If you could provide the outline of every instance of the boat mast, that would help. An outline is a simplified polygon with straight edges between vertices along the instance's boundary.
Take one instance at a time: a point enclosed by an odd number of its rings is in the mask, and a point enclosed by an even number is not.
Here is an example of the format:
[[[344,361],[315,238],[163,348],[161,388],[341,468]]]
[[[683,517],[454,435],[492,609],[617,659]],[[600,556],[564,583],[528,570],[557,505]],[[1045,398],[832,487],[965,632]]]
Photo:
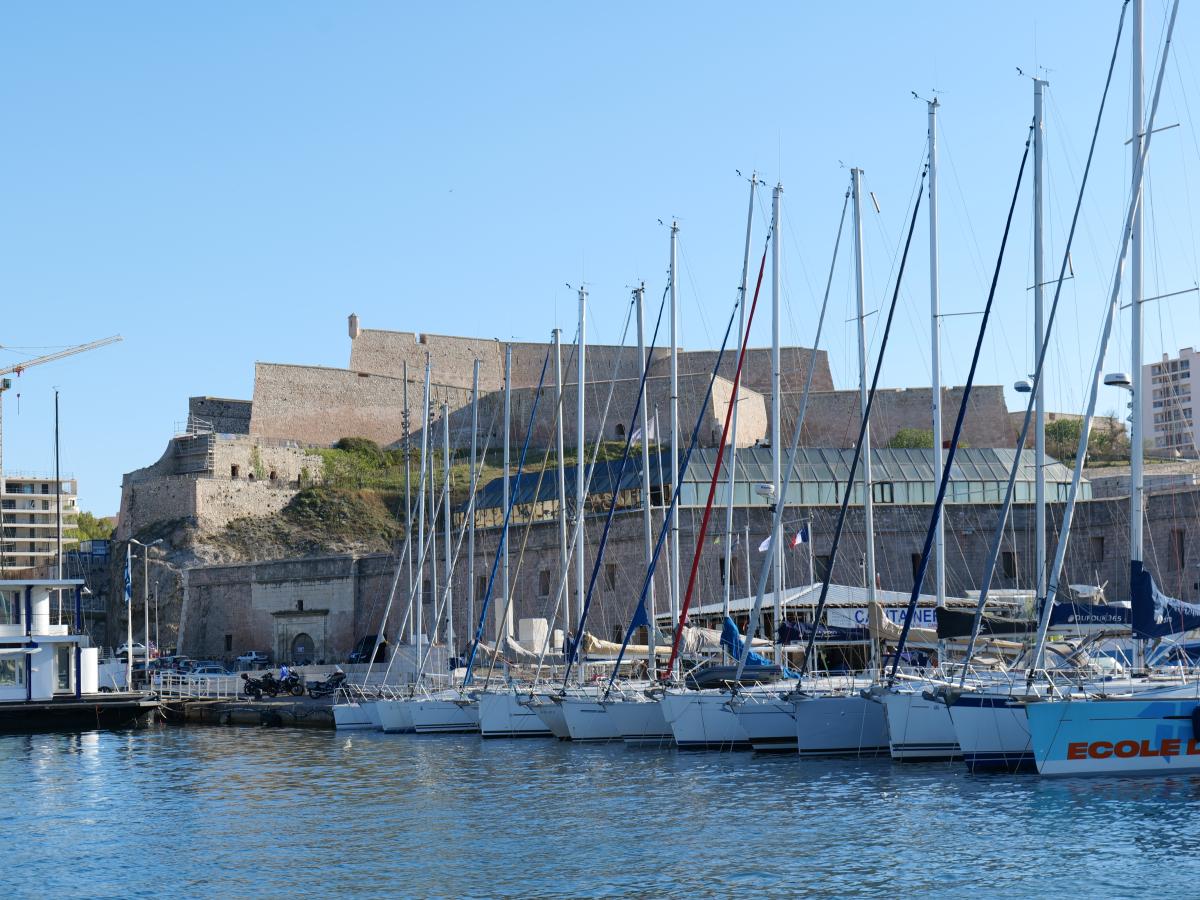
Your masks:
[[[503,427],[503,469],[502,502],[503,506],[507,511],[510,501],[510,455],[511,433],[511,363],[512,349],[511,344],[506,344],[504,370]],[[506,599],[506,604],[498,605],[496,611],[496,646],[498,651],[504,643],[502,638],[511,634],[510,617],[506,615],[507,599],[509,595],[509,555],[508,530],[504,529],[500,537],[502,552],[501,592]]]
[[[739,404],[736,396],[731,400],[734,404],[728,453],[728,493],[725,535],[724,586],[723,614],[727,616],[730,610],[732,577],[734,490],[736,482],[736,452],[737,448]],[[748,268],[750,260],[754,203],[758,176],[753,172],[751,176],[742,274],[739,290],[739,336],[745,341],[745,323],[748,280]],[[647,530],[647,543],[649,539],[649,530]]]
[[[1034,168],[1033,172],[1034,234],[1034,353],[1036,359],[1045,338],[1044,315],[1044,289],[1045,285],[1043,220],[1044,212],[1043,187],[1044,163],[1044,89],[1049,82],[1034,77]],[[1038,597],[1045,596],[1047,567],[1047,512],[1045,488],[1045,426],[1044,381],[1039,378],[1035,391],[1035,584]]]
[[[476,493],[478,485],[477,458],[479,382],[479,361],[476,357],[473,367],[472,394],[472,429],[470,459],[470,482],[467,512],[469,518],[467,538],[468,543],[467,558],[467,619],[469,628],[475,621],[475,586],[474,582],[475,552]]]
[[[1069,534],[1086,456],[1087,444],[1092,425],[1103,363],[1117,310],[1121,283],[1132,242],[1133,225],[1139,209],[1149,151],[1179,5],[1179,0],[1174,0],[1167,26],[1148,119],[1134,166],[1129,203],[1122,231],[1122,241],[1097,354],[1097,359],[1085,414],[1083,418],[1071,483],[1066,500],[1056,554],[1048,574],[1046,596],[1038,599],[1043,602],[1030,676],[1042,666],[1047,631],[1063,567]]]
[[[560,566],[560,584],[569,578],[569,553],[567,543],[567,499],[565,477],[563,405],[563,387],[561,329],[555,328],[552,333],[554,346],[556,398],[559,411],[556,424],[557,478],[557,491],[559,511],[558,521]],[[561,607],[560,619],[563,636],[569,634],[570,618],[570,592],[560,587]]]
[[[939,102],[936,97],[928,102],[929,218],[931,360],[931,383],[933,448],[931,456],[934,484],[940,484],[943,467],[943,447],[942,396],[940,358],[940,333],[941,329],[940,298],[939,239],[938,227],[936,118]],[[944,517],[939,514],[936,518],[934,543],[935,563],[935,586],[936,606],[942,609],[945,605]],[[939,653],[939,662],[944,654]]]
[[[869,423],[866,343],[865,338],[865,281],[861,207],[861,169],[855,168],[851,170],[854,219],[854,242],[858,329],[858,355],[860,379],[862,427],[862,495],[865,531],[865,576],[868,597],[869,619],[874,614],[877,603],[872,494],[871,440]],[[878,662],[876,641],[871,639],[871,669],[878,669]]]
[[[1143,233],[1141,192],[1139,188],[1132,226],[1130,258],[1131,328],[1131,477],[1130,500],[1130,558],[1132,563],[1142,563],[1144,554],[1143,533],[1145,496],[1144,489],[1143,353]],[[1143,144],[1142,123],[1144,98],[1143,27],[1143,0],[1134,0],[1132,31],[1132,122],[1133,126],[1132,155],[1135,174]],[[1141,666],[1143,646],[1141,640],[1134,640],[1135,666]]]
[[[428,451],[429,404],[430,398],[431,364],[427,353],[425,369],[422,409],[422,422],[419,460],[420,474],[418,488],[418,565],[415,583],[415,595],[416,599],[413,612],[413,630],[416,647],[416,660],[420,660],[423,637],[424,572],[425,560],[425,495],[424,484]]]
[[[431,625],[429,633],[429,645],[436,643],[438,636],[437,598],[439,597],[438,572],[438,525],[437,521],[439,504],[436,490],[435,463],[435,436],[431,435],[428,460],[429,522],[429,531],[430,547],[429,551],[431,588],[429,600],[431,609]],[[430,410],[430,427],[436,426],[432,404]]]
[[[676,496],[680,478],[679,452],[678,389],[678,302],[677,279],[677,237],[679,229],[677,221],[672,220],[670,234],[669,303],[671,352],[670,357],[670,420],[671,442],[671,485],[672,497]],[[670,608],[672,627],[678,620],[680,599],[679,594],[680,585],[679,518],[677,509],[676,514],[672,515],[669,550],[670,562],[668,569],[670,576]]]
[[[771,397],[771,450],[773,502],[777,504],[783,503],[780,418],[781,404],[780,320],[781,316],[781,257],[780,216],[783,188],[778,182],[773,191],[772,218],[772,233],[775,239],[772,245],[772,334],[771,357],[772,374]],[[776,663],[782,666],[784,659],[783,646],[778,637],[782,619],[782,594],[784,588],[782,542],[782,518],[775,514],[773,524],[773,572],[774,606],[773,639]],[[747,641],[752,640],[754,635],[747,635]],[[733,399],[736,414],[736,395]]]
[[[446,644],[448,657],[453,657],[455,652],[455,643],[452,586],[453,569],[452,548],[452,529],[450,495],[450,453],[449,402],[442,403],[443,434],[444,531],[444,562],[446,625]]]
[[[578,298],[577,387],[576,429],[577,456],[576,479],[576,534],[575,539],[576,573],[577,628],[582,628],[586,598],[585,579],[585,551],[584,528],[586,493],[584,466],[586,454],[585,421],[586,347],[586,318],[587,290],[580,286]],[[582,646],[582,633],[576,635],[575,646]],[[585,667],[581,663],[579,671],[582,680]]]
[[[410,535],[413,523],[411,497],[411,434],[408,392],[408,372],[407,361],[404,361],[402,370],[403,386],[403,414],[405,473],[405,510],[406,536]],[[412,544],[410,539],[407,543],[407,561],[409,597],[413,597],[414,576],[413,565]],[[410,645],[413,641],[414,625],[411,615],[408,619],[408,638]],[[402,639],[403,635],[398,635],[398,640]],[[374,659],[374,651],[372,651],[372,662]]]
[[[652,528],[649,461],[649,439],[646,380],[643,376],[642,381],[640,415],[641,441],[641,478],[643,533],[645,564],[647,571],[652,563]],[[648,594],[647,626],[648,670],[652,677],[656,669],[656,608],[654,582],[651,578]],[[636,302],[638,357],[645,373],[651,364],[646,354],[644,325],[644,283],[634,291]],[[726,592],[726,606],[728,603],[728,582]]]

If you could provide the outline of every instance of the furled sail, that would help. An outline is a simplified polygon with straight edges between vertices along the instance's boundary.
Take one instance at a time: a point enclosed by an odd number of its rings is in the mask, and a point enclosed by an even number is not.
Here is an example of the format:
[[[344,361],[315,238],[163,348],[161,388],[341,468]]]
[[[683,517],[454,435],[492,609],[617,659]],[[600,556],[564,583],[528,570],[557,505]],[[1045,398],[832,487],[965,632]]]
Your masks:
[[[1168,596],[1159,591],[1151,574],[1141,561],[1131,561],[1132,626],[1135,638],[1156,638],[1200,628],[1200,605],[1185,602]]]

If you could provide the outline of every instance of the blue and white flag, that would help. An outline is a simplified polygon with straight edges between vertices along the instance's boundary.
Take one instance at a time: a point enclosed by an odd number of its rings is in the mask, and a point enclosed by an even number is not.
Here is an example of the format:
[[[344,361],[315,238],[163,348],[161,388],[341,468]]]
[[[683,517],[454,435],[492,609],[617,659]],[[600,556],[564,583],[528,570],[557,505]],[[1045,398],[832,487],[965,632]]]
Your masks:
[[[807,524],[803,524],[792,541],[792,547],[796,547],[802,544],[810,543],[810,532]]]
[[[127,556],[124,572],[124,598],[127,606],[131,605],[132,599],[131,573],[128,556]]]

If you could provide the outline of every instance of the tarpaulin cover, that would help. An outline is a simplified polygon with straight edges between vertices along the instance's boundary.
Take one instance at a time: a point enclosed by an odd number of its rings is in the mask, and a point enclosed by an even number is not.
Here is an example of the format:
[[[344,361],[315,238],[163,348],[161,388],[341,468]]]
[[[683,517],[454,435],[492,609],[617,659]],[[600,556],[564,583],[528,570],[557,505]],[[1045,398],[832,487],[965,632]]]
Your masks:
[[[940,639],[947,639],[969,637],[972,632],[975,613],[971,611],[957,610],[944,608],[938,610],[937,634]],[[1028,620],[1006,619],[984,615],[981,620],[980,635],[990,635],[1031,636],[1036,633],[1037,626],[1035,622]]]
[[[1161,637],[1200,628],[1200,605],[1188,603],[1161,593],[1155,584],[1152,576],[1140,561],[1131,561],[1131,580],[1132,624],[1135,637],[1146,638]]]

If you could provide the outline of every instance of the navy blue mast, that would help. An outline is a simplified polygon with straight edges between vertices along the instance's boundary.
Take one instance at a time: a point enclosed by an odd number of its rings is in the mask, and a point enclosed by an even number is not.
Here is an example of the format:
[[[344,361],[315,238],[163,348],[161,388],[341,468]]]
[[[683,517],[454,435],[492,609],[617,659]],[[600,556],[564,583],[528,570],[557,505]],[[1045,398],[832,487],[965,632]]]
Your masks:
[[[640,410],[644,386],[647,379],[650,363],[656,344],[667,294],[665,290],[663,298],[638,388],[637,397],[626,433],[620,467],[616,479],[612,483],[612,495],[585,597],[584,607],[569,649],[563,682],[565,688],[578,654],[591,604],[594,589],[606,546],[620,491],[620,485],[625,471]],[[648,440],[648,435],[643,435],[641,440]],[[578,458],[582,466],[582,451]]]
[[[901,287],[903,276],[920,206],[927,169],[922,171],[916,198],[884,330],[875,369],[854,450],[831,547],[828,569],[813,616],[812,627],[798,672],[802,676],[807,672],[814,648],[819,623],[827,602],[828,594],[841,537],[843,531],[854,480],[861,456],[865,432],[868,425]],[[871,490],[871,486],[867,485],[866,490]]]
[[[925,578],[938,522],[942,514],[946,494],[956,453],[959,446],[963,426],[982,348],[983,341],[993,305],[1005,251],[1028,157],[1033,129],[1032,125],[1026,140],[1015,187],[1010,204],[997,259],[970,366],[945,463],[942,470],[938,491],[930,520],[903,625],[896,647],[894,658],[888,681],[889,686],[894,684],[901,654],[907,640],[918,603],[920,590]],[[933,447],[933,453],[940,454],[942,447]]]
[[[519,459],[513,487],[503,521],[501,536],[492,565],[483,601],[476,632],[467,661],[463,684],[464,688],[471,683],[473,676],[473,662],[484,632],[486,617],[503,548],[507,537],[512,509],[516,505],[524,465],[532,434],[533,427],[550,357],[550,348],[547,349],[532,406],[525,439]]]

